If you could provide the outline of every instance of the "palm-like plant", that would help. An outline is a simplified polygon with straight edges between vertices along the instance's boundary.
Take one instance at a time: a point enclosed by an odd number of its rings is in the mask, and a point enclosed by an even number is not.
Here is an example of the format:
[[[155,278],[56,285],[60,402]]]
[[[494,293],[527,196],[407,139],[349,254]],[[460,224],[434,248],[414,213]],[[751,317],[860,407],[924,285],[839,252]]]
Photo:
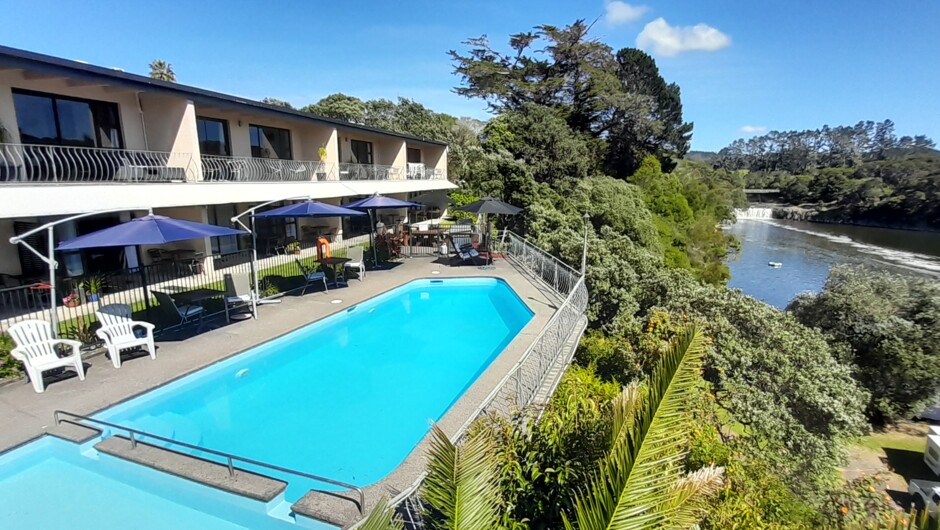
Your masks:
[[[373,509],[370,514],[360,526],[358,526],[358,530],[403,530],[403,522],[395,516],[394,510],[389,507],[387,498],[383,497]]]
[[[176,82],[175,72],[174,71],[172,65],[162,60],[157,59],[150,63],[150,77],[159,80],[172,82]]]
[[[496,528],[499,518],[500,495],[497,483],[497,468],[492,439],[486,431],[479,431],[471,435],[459,446],[452,443],[438,427],[434,426],[432,430],[427,476],[422,487],[421,496],[428,513],[425,521],[430,528],[453,530],[476,530]]]
[[[576,526],[580,530],[624,530],[658,528],[687,528],[698,522],[710,496],[715,493],[722,483],[723,468],[709,467],[687,475],[682,468],[682,448],[687,432],[687,404],[696,383],[705,349],[705,339],[696,328],[690,328],[671,342],[670,349],[645,385],[633,384],[625,388],[615,403],[610,453],[600,463],[600,467],[587,489],[575,497]],[[576,527],[565,517],[566,529],[571,530]]]

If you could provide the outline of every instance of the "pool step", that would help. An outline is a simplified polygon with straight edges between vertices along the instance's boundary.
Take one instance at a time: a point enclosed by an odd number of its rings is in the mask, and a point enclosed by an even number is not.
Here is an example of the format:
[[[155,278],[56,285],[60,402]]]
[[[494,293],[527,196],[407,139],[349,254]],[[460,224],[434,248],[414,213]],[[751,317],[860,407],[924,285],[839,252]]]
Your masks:
[[[102,430],[91,426],[77,424],[63,421],[63,422],[47,430],[47,434],[81,445],[102,435]]]
[[[317,490],[311,490],[291,506],[293,513],[345,528],[349,527],[362,517],[359,511],[359,498],[356,493],[348,491],[339,491],[329,492]]]
[[[288,483],[235,467],[234,477],[229,475],[228,466],[139,441],[134,449],[127,437],[115,435],[105,439],[94,446],[98,451],[211,487],[267,503],[273,500],[283,493]]]

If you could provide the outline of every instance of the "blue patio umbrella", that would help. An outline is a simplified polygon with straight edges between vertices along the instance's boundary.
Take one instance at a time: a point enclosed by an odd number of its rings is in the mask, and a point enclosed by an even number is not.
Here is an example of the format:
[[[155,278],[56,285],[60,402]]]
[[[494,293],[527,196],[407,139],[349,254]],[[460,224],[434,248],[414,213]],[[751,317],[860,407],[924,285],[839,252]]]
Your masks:
[[[311,200],[287,205],[270,210],[255,214],[254,216],[259,218],[304,217],[328,217],[357,216],[366,215],[365,213],[347,208]]]
[[[239,230],[152,214],[124,222],[117,225],[61,242],[55,250],[75,250],[89,248],[137,246],[142,245],[157,245],[179,241],[209,237],[236,235],[247,232]]]
[[[379,209],[410,208],[415,208],[422,207],[422,204],[397,199],[376,194],[344,205],[347,208],[353,208],[368,211],[370,216],[370,243],[373,249],[374,264],[378,265],[377,254],[373,238],[374,224],[372,220],[373,211]]]
[[[55,250],[75,250],[89,248],[137,246],[144,245],[156,245],[185,240],[242,234],[246,231],[172,218],[160,215],[151,214],[134,219],[62,242],[57,246]],[[140,266],[145,303],[149,311],[150,303],[146,279],[143,273],[144,268]]]

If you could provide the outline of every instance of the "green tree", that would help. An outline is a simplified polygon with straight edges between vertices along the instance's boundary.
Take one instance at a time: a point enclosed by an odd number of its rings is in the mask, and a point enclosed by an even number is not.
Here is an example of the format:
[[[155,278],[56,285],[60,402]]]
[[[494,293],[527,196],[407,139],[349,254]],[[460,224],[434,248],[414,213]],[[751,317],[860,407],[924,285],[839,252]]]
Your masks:
[[[680,89],[676,83],[669,84],[663,79],[653,58],[641,50],[626,47],[616,53],[617,77],[624,92],[645,97],[636,99],[640,108],[618,108],[614,111],[608,131],[610,146],[605,160],[612,175],[625,179],[634,173],[645,156],[652,155],[659,157],[667,171],[671,171],[689,149],[693,124],[683,122]]]
[[[150,68],[150,78],[171,82],[176,82],[176,77],[172,65],[162,60],[157,59],[151,62],[149,66]]]
[[[304,107],[300,110],[324,117],[341,120],[357,124],[365,124],[365,104],[358,98],[340,93],[334,93],[323,98],[316,103]]]
[[[451,51],[456,73],[461,76],[462,85],[456,88],[457,94],[485,100],[492,110],[503,115],[522,112],[530,114],[537,108],[546,108],[566,124],[572,133],[597,140],[594,165],[606,160],[617,176],[623,178],[632,173],[643,156],[651,154],[673,166],[672,160],[687,153],[692,126],[682,122],[680,94],[677,85],[667,85],[659,75],[652,58],[637,50],[622,49],[616,57],[611,48],[589,35],[591,27],[581,19],[566,27],[547,25],[538,26],[531,32],[515,34],[509,37],[510,54],[497,51],[485,37],[470,39],[464,43],[470,48],[465,54]]]
[[[834,346],[846,351],[846,360],[855,366],[854,376],[871,394],[867,413],[877,424],[909,417],[934,400],[940,375],[940,282],[847,266],[832,268],[823,290],[816,294],[802,294],[792,301],[788,309],[798,320],[821,331]]]
[[[288,109],[294,110],[294,108],[289,102],[275,98],[270,97],[266,97],[260,102],[270,105],[287,108]]]

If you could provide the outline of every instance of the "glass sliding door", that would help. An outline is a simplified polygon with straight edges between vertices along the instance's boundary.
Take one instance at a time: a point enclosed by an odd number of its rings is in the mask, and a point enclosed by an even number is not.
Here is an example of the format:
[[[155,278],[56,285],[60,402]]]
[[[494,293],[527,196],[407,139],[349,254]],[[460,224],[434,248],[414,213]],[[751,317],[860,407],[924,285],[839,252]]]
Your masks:
[[[229,137],[228,122],[225,120],[201,117],[197,117],[197,131],[201,155],[232,156]]]
[[[289,130],[273,127],[250,124],[249,129],[252,156],[258,158],[267,158],[292,160],[291,135]]]
[[[21,139],[24,144],[111,148],[118,149],[123,147],[118,108],[118,104],[15,89],[13,93],[14,107]]]

